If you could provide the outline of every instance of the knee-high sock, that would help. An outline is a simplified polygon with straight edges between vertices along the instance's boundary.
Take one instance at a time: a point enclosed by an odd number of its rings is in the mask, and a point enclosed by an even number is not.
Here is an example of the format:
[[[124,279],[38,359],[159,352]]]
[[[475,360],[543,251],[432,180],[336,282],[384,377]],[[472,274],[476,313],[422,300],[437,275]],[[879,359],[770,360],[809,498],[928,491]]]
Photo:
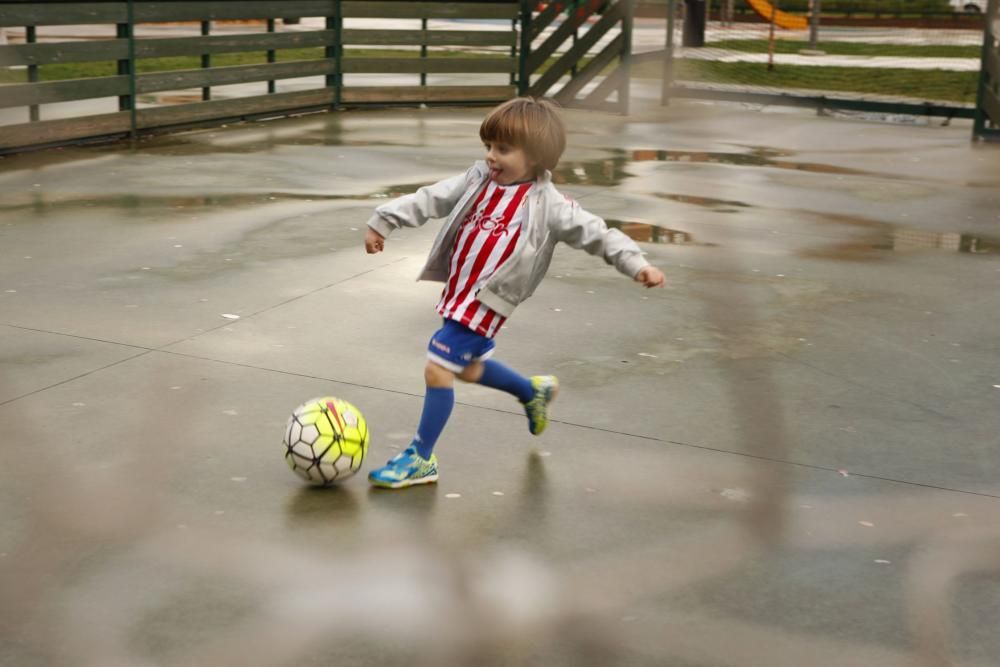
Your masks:
[[[454,403],[454,390],[450,388],[427,387],[421,418],[413,444],[422,458],[429,459],[434,447],[450,416]]]
[[[515,396],[523,403],[528,402],[534,395],[534,389],[529,379],[497,361],[490,359],[483,362],[484,369],[481,377],[477,383],[504,391]]]

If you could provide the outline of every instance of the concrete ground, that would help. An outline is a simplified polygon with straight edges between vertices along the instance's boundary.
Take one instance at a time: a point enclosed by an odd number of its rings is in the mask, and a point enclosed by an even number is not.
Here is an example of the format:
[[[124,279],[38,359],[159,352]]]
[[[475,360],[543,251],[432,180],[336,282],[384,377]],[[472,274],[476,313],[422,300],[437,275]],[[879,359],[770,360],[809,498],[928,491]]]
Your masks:
[[[191,132],[145,141],[134,152],[121,145],[52,151],[0,159],[0,665],[625,665],[718,666],[995,665],[1000,646],[996,625],[1000,596],[1000,342],[1000,149],[968,143],[969,128],[880,123],[694,102],[663,110],[640,104],[630,117],[570,111],[570,147],[557,174],[565,192],[633,235],[669,279],[667,290],[644,290],[591,256],[562,247],[545,282],[498,337],[498,358],[526,373],[556,372],[563,384],[549,431],[535,439],[514,399],[479,386],[458,386],[456,409],[437,449],[443,469],[439,485],[394,492],[370,489],[362,475],[330,490],[308,489],[282,463],[281,433],[290,410],[312,396],[339,395],[361,408],[374,434],[364,473],[409,443],[421,408],[424,345],[436,325],[437,284],[414,282],[438,223],[394,236],[381,256],[363,254],[364,223],[377,203],[460,171],[478,156],[481,109],[345,112]]]

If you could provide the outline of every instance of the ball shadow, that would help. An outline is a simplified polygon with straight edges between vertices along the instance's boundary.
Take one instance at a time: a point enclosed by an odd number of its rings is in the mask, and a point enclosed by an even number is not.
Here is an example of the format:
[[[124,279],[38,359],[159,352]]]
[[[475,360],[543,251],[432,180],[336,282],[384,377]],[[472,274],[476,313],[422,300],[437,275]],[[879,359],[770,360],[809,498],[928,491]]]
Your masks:
[[[356,521],[359,515],[360,505],[356,491],[350,488],[345,484],[336,484],[328,487],[304,486],[291,499],[287,507],[287,515],[291,523],[307,523],[314,525],[319,521]]]

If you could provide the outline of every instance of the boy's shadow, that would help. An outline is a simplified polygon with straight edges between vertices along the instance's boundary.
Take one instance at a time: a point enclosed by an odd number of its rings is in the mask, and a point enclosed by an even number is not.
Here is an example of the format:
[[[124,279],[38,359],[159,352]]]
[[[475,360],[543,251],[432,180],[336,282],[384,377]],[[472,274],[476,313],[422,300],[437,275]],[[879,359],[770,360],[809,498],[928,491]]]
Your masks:
[[[497,521],[497,534],[520,537],[534,541],[544,539],[548,522],[550,490],[543,458],[537,451],[532,451],[528,457],[516,503],[512,505],[509,511],[500,515]]]

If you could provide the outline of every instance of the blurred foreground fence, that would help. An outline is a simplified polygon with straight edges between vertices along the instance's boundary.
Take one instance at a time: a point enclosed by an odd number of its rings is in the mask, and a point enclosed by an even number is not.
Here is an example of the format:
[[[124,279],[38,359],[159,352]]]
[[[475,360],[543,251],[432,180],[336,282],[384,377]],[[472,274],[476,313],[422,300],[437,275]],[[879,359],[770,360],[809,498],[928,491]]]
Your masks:
[[[518,92],[544,95],[562,81],[559,100],[569,106],[583,101],[595,108],[624,111],[628,101],[627,67],[632,2],[628,0],[575,0],[570,3],[541,3],[524,0],[467,0],[459,2],[308,0],[271,1],[133,1],[96,2],[5,2],[0,5],[0,31],[7,31],[9,45],[0,40],[0,153],[146,132],[368,104],[490,104],[509,99]]]
[[[990,137],[990,122],[999,118],[987,109],[996,104],[996,54],[995,5],[989,11],[985,0],[970,0],[966,9],[941,0],[911,0],[890,2],[855,0],[744,0],[663,0],[667,31],[665,43],[663,99],[699,98],[848,110],[971,118],[981,109],[976,135]],[[640,14],[656,15],[656,1],[646,0],[640,7]],[[641,55],[640,60],[654,60],[656,53]]]

